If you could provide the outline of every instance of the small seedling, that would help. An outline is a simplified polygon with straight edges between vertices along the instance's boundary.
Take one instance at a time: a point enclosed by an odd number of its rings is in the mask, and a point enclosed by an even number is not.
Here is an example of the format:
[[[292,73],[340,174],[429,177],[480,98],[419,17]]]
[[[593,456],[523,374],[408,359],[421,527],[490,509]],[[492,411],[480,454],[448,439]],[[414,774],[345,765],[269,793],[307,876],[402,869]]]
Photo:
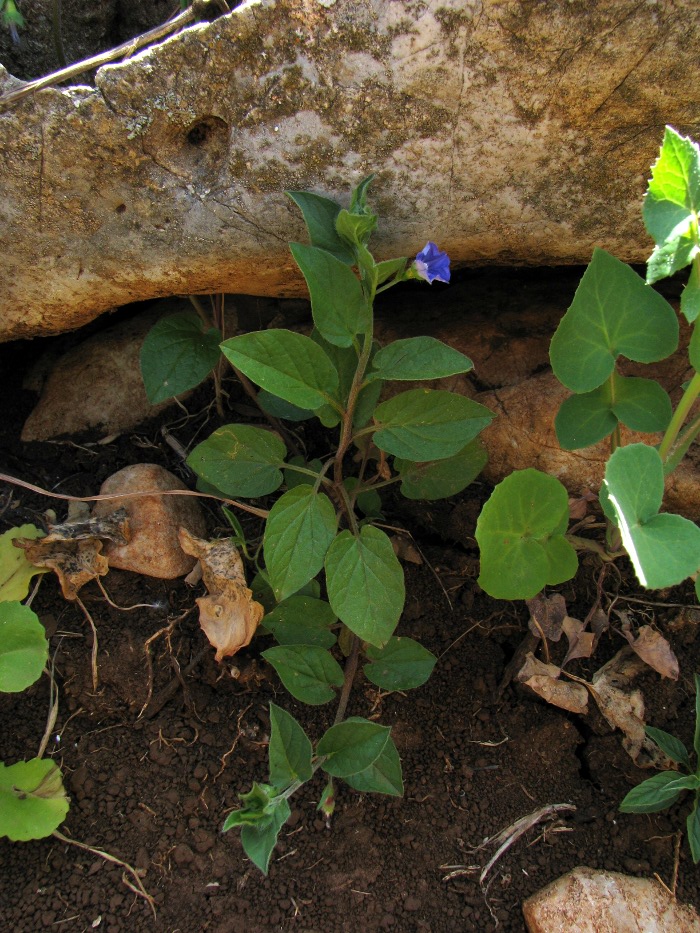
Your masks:
[[[691,763],[691,757],[683,742],[663,730],[647,726],[645,730],[648,737],[654,741],[664,754],[679,766],[681,770],[665,770],[644,781],[627,794],[620,805],[620,811],[626,813],[653,813],[666,809],[674,804],[685,790],[693,793],[692,807],[686,821],[686,831],[694,864],[700,861],[700,676],[695,673],[696,713],[694,744],[695,769]]]

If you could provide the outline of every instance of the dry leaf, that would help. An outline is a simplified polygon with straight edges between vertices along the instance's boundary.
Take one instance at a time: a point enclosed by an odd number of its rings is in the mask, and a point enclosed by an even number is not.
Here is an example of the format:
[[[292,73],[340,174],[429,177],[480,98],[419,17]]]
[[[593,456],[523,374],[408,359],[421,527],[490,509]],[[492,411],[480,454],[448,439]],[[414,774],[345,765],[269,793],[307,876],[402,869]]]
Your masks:
[[[647,664],[662,676],[676,681],[679,676],[679,663],[667,640],[649,625],[642,626],[638,631],[636,640],[630,629],[629,624],[625,623],[622,627],[621,632],[628,642],[633,651]]]
[[[393,535],[390,539],[395,555],[401,560],[418,565],[423,565],[423,559],[415,546],[407,536],[403,535]]]
[[[588,691],[583,685],[559,680],[560,670],[556,665],[544,663],[535,658],[533,654],[529,652],[521,669],[517,675],[517,680],[523,683],[544,699],[551,704],[575,713],[585,714],[587,710]]]
[[[560,594],[556,593],[549,597],[539,595],[526,601],[531,617],[528,623],[528,627],[533,634],[540,637],[544,636],[552,642],[558,642],[562,633],[562,623],[566,616],[566,602]]]
[[[35,540],[21,538],[13,539],[13,544],[23,549],[27,558],[34,566],[52,568],[58,576],[64,598],[72,601],[77,598],[79,590],[88,582],[100,576],[106,575],[109,569],[107,559],[101,554],[102,542],[94,537],[75,540],[60,538],[49,541],[50,535],[41,539]]]
[[[654,743],[645,734],[645,712],[643,694],[637,689],[626,691],[621,687],[629,684],[632,678],[644,670],[643,662],[628,648],[623,648],[605,665],[594,674],[591,685],[591,691],[602,715],[611,726],[621,730],[624,734],[622,745],[638,767],[656,767],[663,770],[672,766],[669,760]]]
[[[184,528],[179,528],[179,539],[182,550],[200,561],[203,580],[209,595],[196,599],[200,612],[200,624],[210,643],[216,650],[216,660],[220,662],[223,658],[235,655],[239,649],[249,644],[264,614],[264,608],[252,598],[252,592],[246,585],[243,564],[239,553],[231,539],[221,539],[210,542],[193,536]]]
[[[566,616],[562,624],[562,629],[567,638],[569,645],[566,655],[561,665],[563,667],[571,660],[578,658],[587,658],[591,656],[595,647],[596,642],[596,638],[593,633],[585,631],[586,624],[572,617]]]
[[[121,509],[107,517],[99,519],[84,518],[84,511],[75,509],[68,514],[73,519],[60,524],[49,524],[49,533],[41,539],[13,539],[13,544],[24,550],[27,558],[33,565],[53,569],[58,576],[64,598],[71,601],[77,598],[79,590],[89,581],[105,575],[109,569],[107,560],[102,553],[102,539],[123,543],[129,541],[129,528],[125,510]]]

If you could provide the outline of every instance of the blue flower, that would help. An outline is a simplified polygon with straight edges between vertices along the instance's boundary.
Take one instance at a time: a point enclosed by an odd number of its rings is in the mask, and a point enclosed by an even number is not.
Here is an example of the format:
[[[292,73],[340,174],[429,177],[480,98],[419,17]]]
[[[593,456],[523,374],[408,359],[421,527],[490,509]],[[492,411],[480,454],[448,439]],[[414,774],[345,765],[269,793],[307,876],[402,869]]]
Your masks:
[[[446,283],[450,282],[450,260],[448,255],[437,247],[435,243],[429,241],[426,245],[417,255],[413,265],[418,277],[431,283],[435,280]]]

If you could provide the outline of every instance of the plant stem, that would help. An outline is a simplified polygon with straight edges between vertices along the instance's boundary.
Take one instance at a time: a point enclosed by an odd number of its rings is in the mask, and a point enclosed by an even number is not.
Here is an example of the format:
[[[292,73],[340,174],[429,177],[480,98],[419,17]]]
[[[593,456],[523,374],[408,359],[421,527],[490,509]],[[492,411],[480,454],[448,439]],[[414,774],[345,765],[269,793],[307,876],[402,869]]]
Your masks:
[[[351,652],[346,661],[344,682],[340,697],[338,706],[334,720],[334,726],[344,719],[355,676],[357,669],[359,658],[360,641],[357,635],[353,635]]]
[[[692,406],[700,393],[700,373],[696,372],[682,397],[667,429],[658,450],[662,460],[664,463]]]

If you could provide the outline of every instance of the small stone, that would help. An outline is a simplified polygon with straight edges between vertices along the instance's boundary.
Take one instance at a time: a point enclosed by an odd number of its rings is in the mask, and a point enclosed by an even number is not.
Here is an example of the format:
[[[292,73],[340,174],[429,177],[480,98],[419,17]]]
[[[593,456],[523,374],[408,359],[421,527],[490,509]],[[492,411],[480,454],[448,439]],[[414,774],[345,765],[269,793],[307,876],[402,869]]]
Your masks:
[[[643,930],[647,933],[700,933],[700,919],[694,907],[678,904],[661,884],[650,878],[636,878],[617,873],[578,867],[539,891],[525,901],[522,908],[529,933],[559,933],[563,930],[575,930],[579,933],[620,933]]]
[[[187,845],[183,843],[180,843],[173,849],[172,856],[176,864],[181,867],[188,865],[194,860],[194,854],[191,848]]]
[[[178,539],[178,529],[183,526],[196,535],[203,536],[207,533],[201,506],[193,497],[168,495],[164,496],[151,495],[98,501],[93,508],[94,516],[103,516],[122,508],[126,509],[132,538],[125,546],[109,542],[105,544],[104,552],[111,567],[163,579],[173,579],[190,573],[196,560],[183,552]],[[136,464],[118,471],[105,481],[100,490],[101,495],[151,491],[182,490],[186,489],[172,473],[155,464]]]

